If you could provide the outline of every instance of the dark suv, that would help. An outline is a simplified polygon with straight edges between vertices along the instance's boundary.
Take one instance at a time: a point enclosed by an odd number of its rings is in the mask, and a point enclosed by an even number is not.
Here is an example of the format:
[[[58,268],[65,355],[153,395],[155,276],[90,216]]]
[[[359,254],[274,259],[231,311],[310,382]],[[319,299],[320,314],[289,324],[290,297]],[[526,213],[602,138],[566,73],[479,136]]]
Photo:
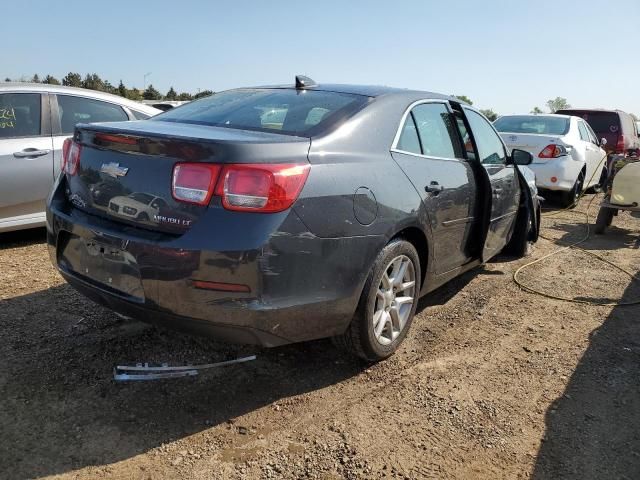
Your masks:
[[[640,151],[640,142],[636,125],[632,117],[628,113],[618,110],[586,109],[564,109],[556,111],[557,114],[572,115],[583,118],[592,128],[597,135],[599,139],[605,138],[607,142],[603,147],[610,154],[628,154],[637,155]]]

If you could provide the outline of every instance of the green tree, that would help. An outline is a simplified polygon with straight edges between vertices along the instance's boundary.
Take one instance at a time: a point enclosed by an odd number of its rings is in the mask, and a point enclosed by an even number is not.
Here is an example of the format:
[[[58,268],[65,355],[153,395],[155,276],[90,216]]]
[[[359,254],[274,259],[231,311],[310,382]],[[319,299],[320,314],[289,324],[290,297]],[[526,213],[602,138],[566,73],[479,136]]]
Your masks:
[[[451,95],[458,99],[470,105],[473,105],[473,103],[470,98],[465,95]]]
[[[130,88],[132,89],[127,89],[127,93],[126,98],[137,101],[143,99],[143,95],[141,91],[135,87]]]
[[[82,82],[82,87],[88,89],[100,91],[105,91],[105,82],[95,73],[91,74],[87,74]]]
[[[146,100],[159,100],[163,97],[162,96],[159,91],[154,88],[152,84],[151,83],[144,92],[142,97]]]
[[[104,80],[104,84],[103,91],[113,94],[118,94],[118,89],[114,86],[107,80]]]
[[[56,78],[50,75],[46,75],[46,76],[42,82],[42,83],[46,84],[55,85],[60,85],[60,81]]]
[[[176,100],[177,98],[177,94],[173,87],[171,86],[165,97],[166,100]]]
[[[539,114],[544,113],[539,107],[535,106],[531,111],[530,113],[533,114]]]
[[[214,92],[210,90],[202,90],[193,96],[193,99],[197,99],[213,95]]]
[[[41,83],[39,75],[37,73],[32,77],[31,82],[34,83]]]
[[[193,99],[193,98],[191,94],[186,92],[182,92],[177,96],[177,100],[182,101],[189,101]]]
[[[12,80],[8,77],[6,77],[5,80],[5,82],[11,82]]]
[[[125,86],[122,81],[121,79],[117,88],[117,94],[121,96],[126,98],[127,96],[127,90]]]
[[[554,99],[549,100],[545,103],[549,109],[550,113],[554,113],[561,109],[569,108],[572,106],[567,102],[566,98],[561,97],[557,97]]]
[[[498,118],[498,114],[496,113],[491,109],[483,109],[479,111],[492,122],[496,120]]]
[[[82,78],[79,73],[69,72],[62,80],[62,84],[66,86],[78,87],[82,87]]]

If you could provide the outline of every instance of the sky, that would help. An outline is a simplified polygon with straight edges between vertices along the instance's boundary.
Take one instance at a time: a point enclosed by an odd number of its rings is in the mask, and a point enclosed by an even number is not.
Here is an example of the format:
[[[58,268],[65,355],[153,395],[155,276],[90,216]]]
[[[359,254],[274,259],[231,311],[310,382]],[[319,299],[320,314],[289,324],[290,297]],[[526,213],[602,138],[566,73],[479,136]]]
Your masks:
[[[61,79],[67,72],[96,73],[116,86],[121,79],[128,86],[142,87],[145,80],[164,93],[172,86],[178,91],[221,90],[244,86],[293,83],[295,74],[307,74],[318,83],[351,83],[393,86],[468,96],[480,108],[490,108],[501,114],[526,113],[536,106],[544,109],[547,99],[564,96],[573,107],[617,108],[640,115],[640,0],[438,0],[369,0],[272,1],[136,0],[103,2],[34,0],[2,1],[2,29],[3,47],[0,51],[0,78],[16,78],[50,74]]]

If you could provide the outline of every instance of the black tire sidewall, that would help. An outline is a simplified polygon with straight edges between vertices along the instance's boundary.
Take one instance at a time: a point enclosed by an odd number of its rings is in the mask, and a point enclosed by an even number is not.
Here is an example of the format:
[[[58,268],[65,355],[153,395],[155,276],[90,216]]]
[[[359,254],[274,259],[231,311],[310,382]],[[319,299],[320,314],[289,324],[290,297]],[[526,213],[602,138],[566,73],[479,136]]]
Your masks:
[[[604,233],[605,229],[611,225],[613,219],[614,213],[613,209],[606,207],[601,207],[598,213],[596,220],[595,229],[595,233],[600,234]]]
[[[376,259],[364,287],[355,320],[360,323],[359,327],[360,343],[363,351],[370,360],[381,360],[390,356],[395,352],[406,336],[411,326],[418,302],[422,275],[418,253],[411,243],[403,239],[394,239],[382,249]],[[395,340],[388,345],[382,345],[376,340],[373,327],[373,317],[377,290],[383,274],[391,260],[399,255],[405,255],[412,260],[416,279],[414,302],[408,320],[403,330]]]

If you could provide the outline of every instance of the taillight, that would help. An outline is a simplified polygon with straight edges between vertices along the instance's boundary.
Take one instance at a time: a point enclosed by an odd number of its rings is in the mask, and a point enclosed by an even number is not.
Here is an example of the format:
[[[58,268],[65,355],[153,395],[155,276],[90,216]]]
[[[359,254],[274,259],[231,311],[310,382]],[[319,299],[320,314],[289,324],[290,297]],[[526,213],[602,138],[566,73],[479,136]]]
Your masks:
[[[172,187],[172,194],[175,199],[180,201],[202,205],[207,205],[213,194],[215,185],[221,169],[221,165],[201,163],[180,163],[175,165],[173,170]]]
[[[620,134],[618,137],[616,145],[615,152],[617,154],[624,154],[625,152],[625,146],[624,135]]]
[[[62,163],[61,168],[62,172],[72,176],[76,174],[79,166],[81,151],[81,145],[70,138],[64,139],[63,148]]]
[[[567,149],[563,145],[550,144],[545,147],[538,155],[539,158],[546,158],[548,159],[553,158],[557,158],[564,155],[567,155],[568,153]]]
[[[309,164],[233,164],[224,166],[215,193],[222,198],[222,204],[227,210],[262,212],[278,212],[288,209],[295,202],[307,179],[310,168]]]
[[[223,208],[230,210],[274,213],[285,210],[295,202],[307,178],[310,168],[309,164],[231,164],[225,165],[201,163],[177,163],[173,169],[172,195],[176,200],[206,206],[214,195],[221,197]]]

